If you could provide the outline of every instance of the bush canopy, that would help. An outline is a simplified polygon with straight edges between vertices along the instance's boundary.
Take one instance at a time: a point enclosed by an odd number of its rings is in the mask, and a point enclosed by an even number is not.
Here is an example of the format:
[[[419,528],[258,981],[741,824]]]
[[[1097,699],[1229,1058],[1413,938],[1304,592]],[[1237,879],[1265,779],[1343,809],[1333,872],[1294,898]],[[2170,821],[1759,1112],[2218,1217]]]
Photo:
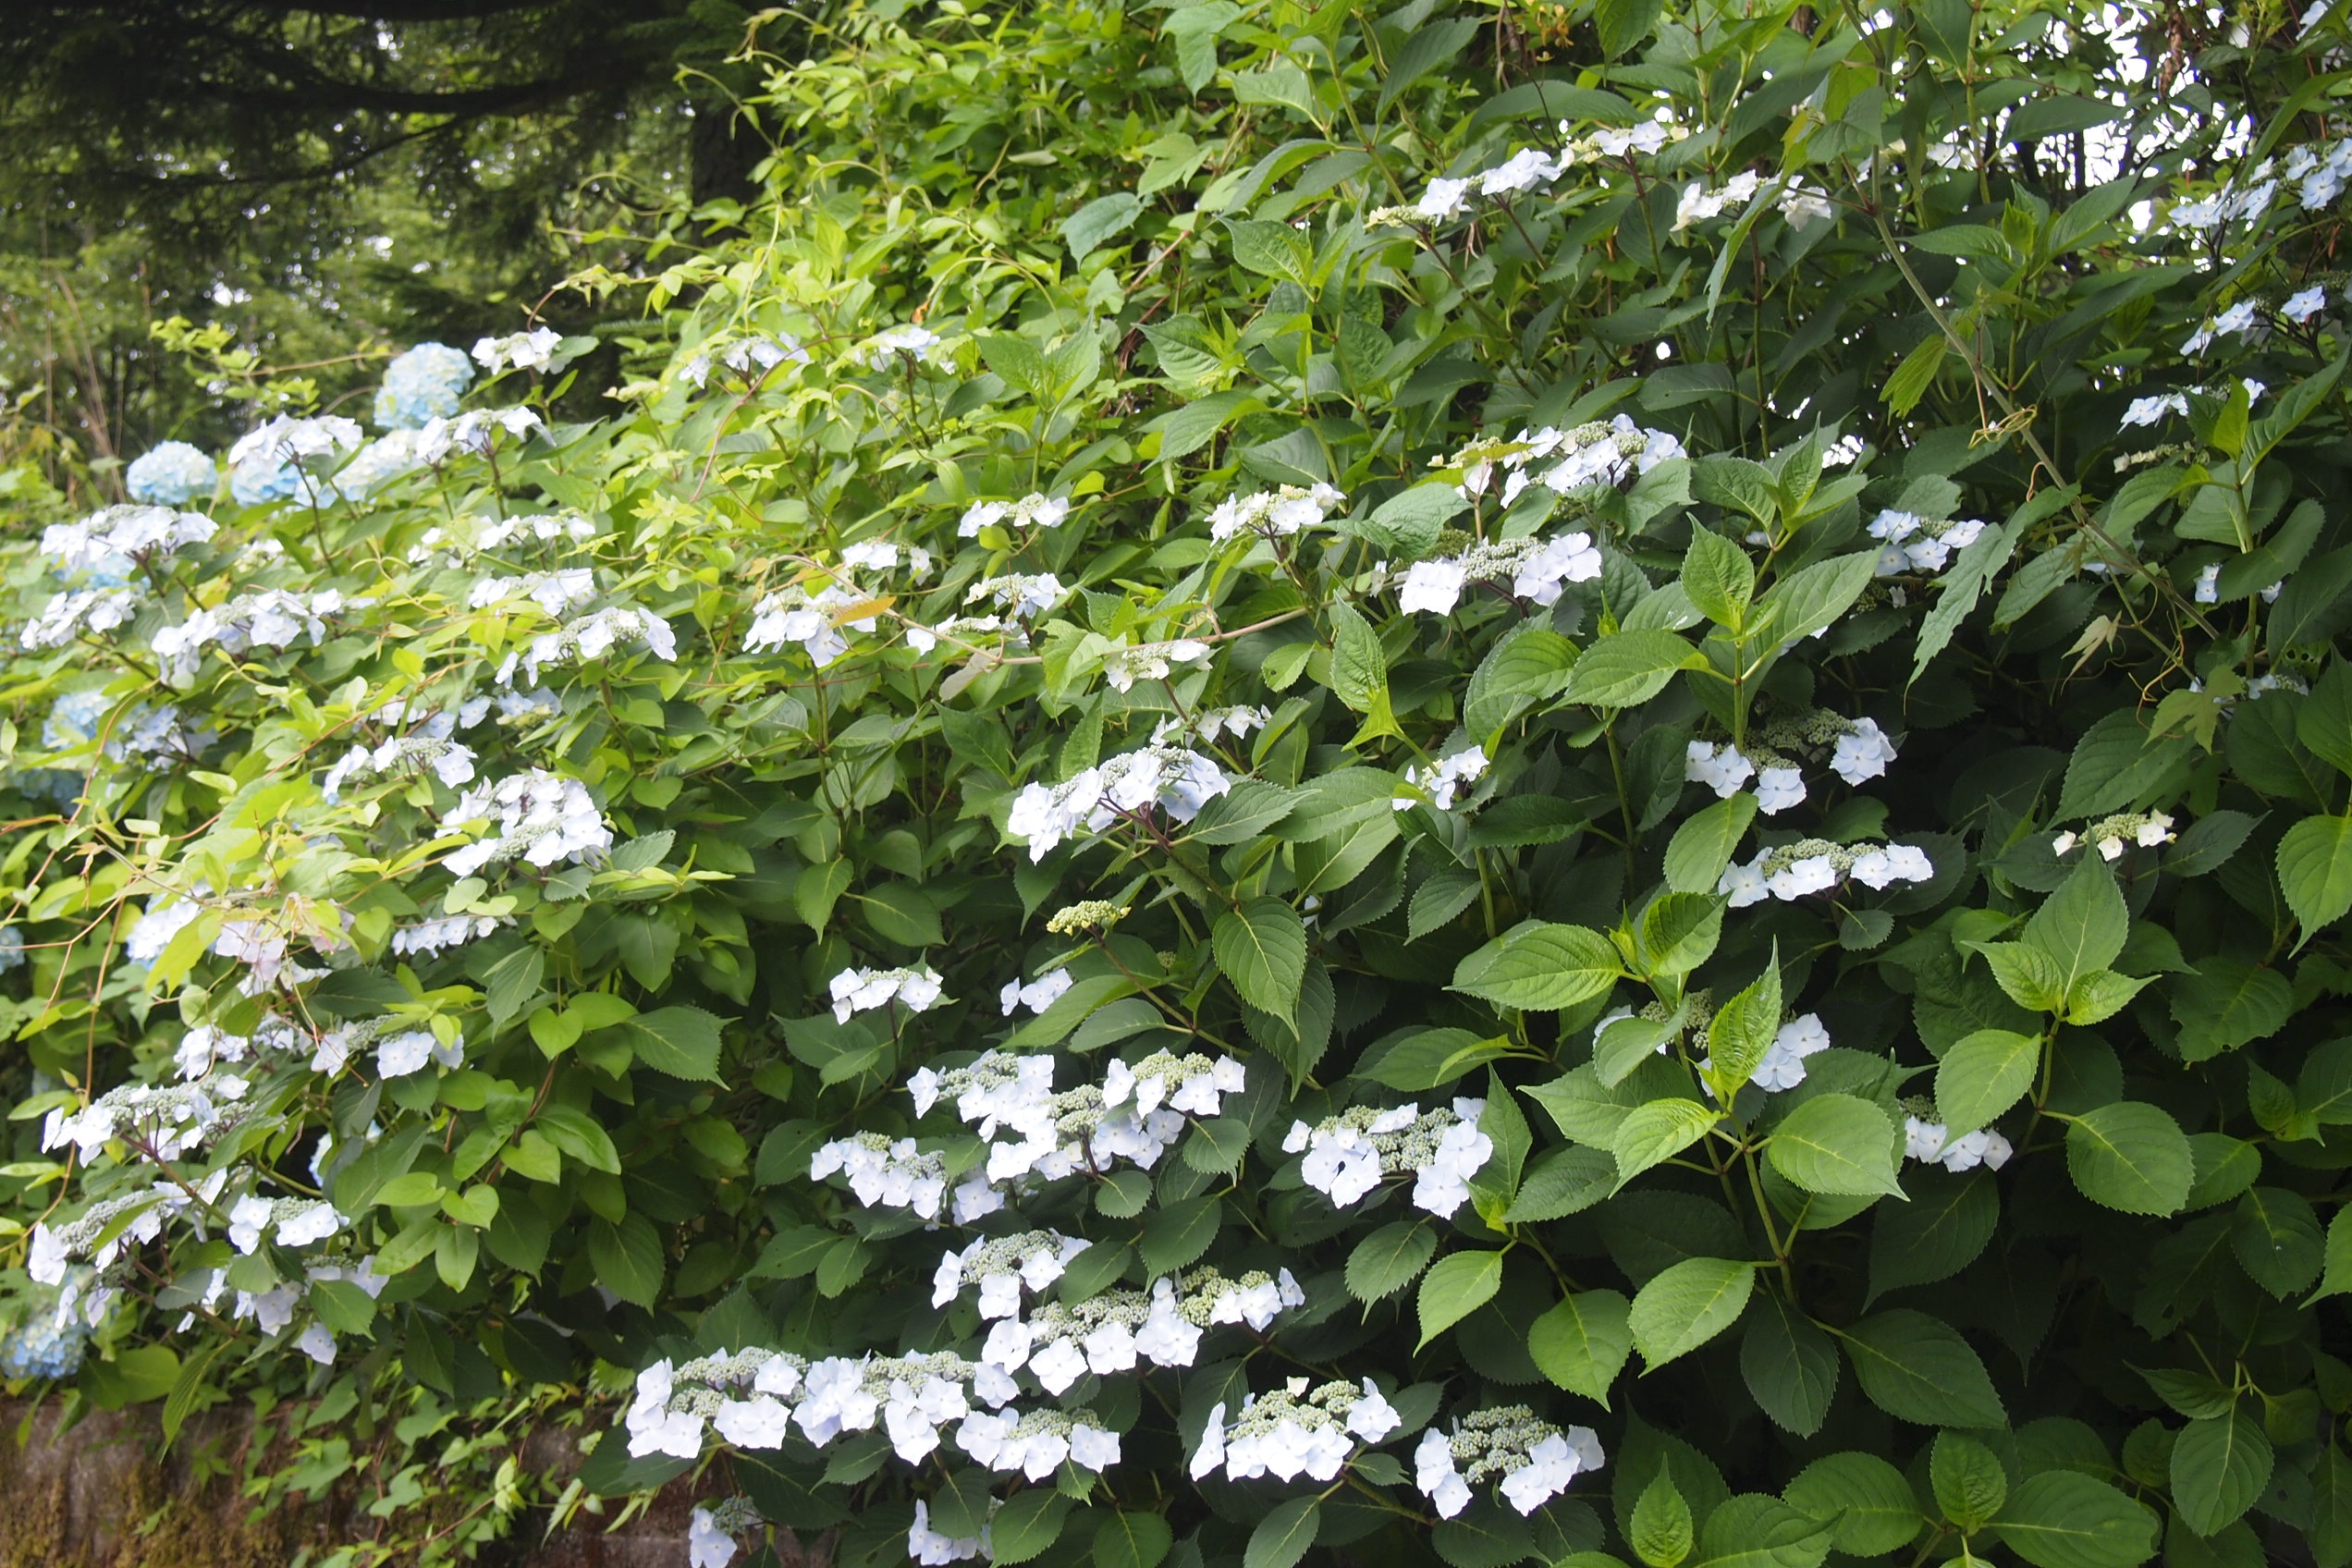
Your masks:
[[[472,1552],[535,1504],[508,1445],[525,1409],[595,1434],[565,1512],[705,1469],[696,1564],[836,1529],[833,1561],[1288,1568],[1297,1562],[1816,1568],[1835,1557],[2090,1568],[2352,1562],[2347,957],[2352,890],[2352,533],[2346,494],[2346,23],[2337,12],[1932,0],[1890,10],[1698,2],[962,6],[851,10],[815,58],[760,60],[767,200],[642,274],[581,262],[579,289],[643,307],[610,418],[555,418],[585,339],[531,330],[403,357],[356,422],[290,406],[222,455],[163,447],[129,471],[134,503],[52,523],[8,554],[6,900],[11,1372],[94,1405],[286,1404],[303,1465],[256,1493],[355,1481],[375,1500],[329,1564]],[[482,1498],[435,1513],[433,1452]]]

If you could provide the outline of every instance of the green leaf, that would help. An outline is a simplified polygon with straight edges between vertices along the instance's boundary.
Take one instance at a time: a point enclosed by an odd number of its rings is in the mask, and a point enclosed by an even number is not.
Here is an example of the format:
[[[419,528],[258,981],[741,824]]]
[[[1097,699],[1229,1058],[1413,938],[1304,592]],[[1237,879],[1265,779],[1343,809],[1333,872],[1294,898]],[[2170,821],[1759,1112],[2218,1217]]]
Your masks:
[[[1444,525],[1471,504],[1455,484],[1436,482],[1407,487],[1378,505],[1364,522],[1344,524],[1346,531],[1365,534],[1386,548],[1418,557],[1433,551]],[[1566,665],[1573,661],[1573,651],[1559,635],[1531,627],[1526,631],[1542,633],[1530,650],[1542,649],[1545,655],[1537,667],[1550,666],[1549,675],[1553,682],[1564,675]],[[1499,646],[1494,652],[1529,641],[1525,634]]]
[[[2067,1164],[2077,1189],[2097,1204],[2126,1213],[2162,1216],[2177,1212],[2186,1202],[2196,1170],[2188,1140],[2170,1115],[2153,1105],[2119,1100],[2090,1110],[2073,1121],[2066,1137]]]
[[[628,1042],[638,1063],[680,1080],[717,1083],[721,1020],[699,1008],[672,1005],[623,1021],[608,1032]]]
[[[2279,843],[2276,861],[2280,889],[2303,929],[2305,940],[2352,910],[2352,816],[2323,815],[2307,818],[2289,828]]]
[[[1138,1247],[1145,1268],[1152,1277],[1191,1265],[1207,1251],[1221,1226],[1223,1210],[1221,1199],[1215,1194],[1207,1194],[1162,1207],[1146,1223]]]
[[[1644,911],[1637,930],[1637,947],[1645,977],[1686,975],[1710,956],[1720,942],[1725,900],[1714,896],[1669,892],[1659,897]],[[1777,1002],[1777,980],[1774,976],[1773,997]],[[1724,1059],[1719,1054],[1716,1059],[1720,1067]]]
[[[1738,1321],[1752,1292],[1756,1268],[1753,1263],[1695,1256],[1670,1267],[1641,1287],[1631,1305],[1628,1320],[1635,1343],[1644,1356],[1645,1375],[1707,1342]]]
[[[1755,569],[1746,551],[1711,529],[1695,528],[1679,579],[1692,604],[1718,624],[1736,632],[1744,621],[1755,589]]]
[[[1947,1430],[1939,1434],[1932,1446],[1929,1472],[1932,1490],[1944,1519],[1969,1534],[1981,1527],[1998,1513],[2008,1497],[2008,1481],[2000,1460],[1978,1441]]]
[[[1871,1453],[1849,1452],[1827,1455],[1809,1464],[1783,1490],[1786,1502],[1811,1517],[1831,1525],[1836,1550],[1858,1558],[1881,1556],[1911,1542],[1925,1522],[1907,1481],[1890,1463]]]
[[[1903,1194],[1894,1174],[1896,1129],[1883,1109],[1875,1103],[1844,1094],[1821,1094],[1802,1103],[1778,1126],[1766,1145],[1771,1167],[1805,1191],[1832,1195]]]
[[[1154,1568],[1166,1558],[1172,1543],[1172,1531],[1159,1513],[1120,1511],[1108,1515],[1098,1528],[1094,1540],[1093,1556],[1096,1568]]]
[[[2134,1568],[2155,1554],[2162,1523],[2154,1512],[2103,1481],[2075,1470],[2043,1470],[2024,1479],[1993,1523],[1994,1532],[2005,1545],[2037,1568]]]
[[[2352,1292],[2352,1207],[2339,1207],[2330,1222],[2325,1235],[2322,1276],[2313,1299]]]
[[[1694,814],[1677,828],[1665,851],[1663,872],[1669,888],[1681,893],[1712,894],[1758,813],[1758,796],[1745,790],[1709,805]]]
[[[1972,1033],[1947,1048],[1935,1072],[1935,1102],[1939,1115],[1954,1138],[1985,1126],[2021,1099],[2032,1085],[2040,1062],[2040,1038],[2006,1030],[1989,1029]]]
[[[1613,1156],[1602,1149],[1572,1145],[1550,1148],[1532,1162],[1501,1221],[1506,1224],[1542,1222],[1584,1210],[1603,1199],[1615,1186],[1616,1168]]]
[[[1611,1020],[1596,1035],[1592,1067],[1602,1084],[1615,1086],[1644,1064],[1655,1059],[1669,1035],[1668,1023],[1631,1015]]]
[[[1308,280],[1312,260],[1306,240],[1286,224],[1271,221],[1240,221],[1230,224],[1234,261],[1242,266],[1262,276],[1284,279],[1304,286]]]
[[[1700,1533],[1699,1551],[1684,1568],[1819,1568],[1829,1553],[1832,1533],[1811,1516],[1768,1495],[1749,1493],[1733,1497],[1709,1513]]]
[[[2170,1476],[2173,1501],[2184,1522],[2199,1535],[2211,1537],[2250,1509],[2271,1478],[2274,1452],[2260,1419],[2242,1406],[2227,1415],[2193,1420],[2177,1434],[2171,1455]]]
[[[1930,331],[1907,353],[1886,381],[1882,396],[1891,411],[1899,418],[1908,417],[1932,384],[1949,351],[1949,345],[1941,331]]]
[[[2077,867],[2041,905],[2024,928],[2022,939],[2054,960],[2061,978],[2056,988],[2063,997],[2083,974],[2111,967],[2123,949],[2129,930],[2129,917],[2120,891],[2102,859],[2086,852]]]
[[[2352,775],[2352,663],[2338,655],[2318,680],[2297,712],[2296,734],[2307,748],[2344,774]]]
[[[2153,740],[2134,709],[2123,708],[2104,716],[2085,731],[2072,753],[2054,815],[2062,819],[2098,817],[2152,800],[2168,790],[2170,778],[2177,769],[2184,769],[2195,746],[2185,735]]]
[[[1928,1170],[1911,1177],[1907,1204],[1878,1206],[1874,1216],[1869,1263],[1869,1299],[1907,1285],[1931,1283],[1953,1276],[1980,1256],[1999,1222],[2000,1200],[1989,1173],[1980,1170],[1957,1176]]]
[[[1357,1243],[1351,1253],[1343,1272],[1347,1289],[1358,1301],[1370,1304],[1402,1290],[1422,1273],[1436,1251],[1437,1238],[1434,1228],[1421,1222],[1399,1221],[1385,1225]]]
[[[1601,934],[1581,926],[1526,921],[1462,959],[1450,987],[1501,1006],[1526,1011],[1559,1011],[1605,994],[1624,974],[1615,947]]]
[[[2175,977],[2171,984],[2170,1011],[2180,1025],[2178,1049],[2185,1061],[2199,1062],[2275,1034],[2290,1018],[2296,1006],[2292,986],[2276,970],[2219,956],[2203,959],[2195,973]]]
[[[1744,1381],[1759,1406],[1776,1425],[1799,1437],[1810,1437],[1821,1430],[1840,1379],[1840,1360],[1835,1343],[1821,1328],[1769,1290],[1751,1317],[1741,1347],[1740,1366]]]
[[[1212,931],[1212,942],[1219,967],[1231,981],[1245,1002],[1293,1024],[1307,955],[1305,925],[1297,911],[1281,900],[1261,896],[1219,916]]]
[[[643,1215],[631,1213],[617,1224],[597,1217],[588,1223],[588,1248],[597,1281],[626,1302],[650,1309],[658,1298],[664,1272],[662,1245],[657,1231]]]
[[[1312,1496],[1292,1499],[1277,1506],[1257,1524],[1250,1537],[1243,1555],[1243,1568],[1292,1568],[1312,1548],[1320,1525],[1319,1500]]]
[[[161,1415],[160,1426],[165,1450],[171,1446],[189,1415],[192,1414],[212,1365],[237,1342],[222,1335],[208,1338],[180,1365]],[[312,1286],[313,1296],[324,1287]]]
[[[1751,643],[1768,633],[1777,643],[1786,644],[1807,639],[1842,618],[1873,579],[1877,551],[1865,551],[1812,563],[1782,579],[1761,601],[1761,615],[1752,619],[1749,632]]]
[[[1571,671],[1563,696],[1569,702],[1602,707],[1629,707],[1644,703],[1662,690],[1679,669],[1703,668],[1705,660],[1685,640],[1663,630],[1646,629],[1614,632],[1599,640],[1583,653]]]
[[[1334,639],[1330,667],[1332,690],[1352,711],[1363,714],[1388,710],[1388,686],[1386,658],[1378,634],[1354,606],[1342,601],[1329,606]]]
[[[2275,1187],[2254,1186],[2241,1197],[2232,1219],[2231,1245],[2249,1278],[2274,1297],[2283,1301],[2305,1290],[2321,1278],[2326,1251],[2319,1221],[2309,1200],[2297,1194]]]
[[[1881,1409],[1902,1420],[1937,1427],[1995,1427],[2006,1425],[2006,1413],[1976,1352],[1949,1325],[1922,1312],[1897,1308],[1859,1319],[1845,1332],[1845,1346],[1863,1392]]]
[[[537,946],[525,946],[508,955],[493,965],[484,981],[485,1004],[494,1025],[502,1025],[521,1012],[538,995],[545,970],[545,952]]]
[[[1537,1367],[1557,1385],[1610,1408],[1609,1391],[1630,1355],[1634,1344],[1629,1322],[1630,1304],[1621,1292],[1599,1289],[1574,1292],[1538,1317],[1528,1329],[1528,1353]]]
[[[1503,1253],[1500,1251],[1456,1252],[1441,1259],[1422,1278],[1417,1301],[1421,1337],[1415,1351],[1427,1345],[1438,1335],[1495,1297],[1501,1282]]]
[[[1112,237],[1127,230],[1142,209],[1141,199],[1128,190],[1103,196],[1086,203],[1059,227],[1073,261],[1082,260]]]
[[[1618,1167],[1617,1185],[1621,1188],[1635,1176],[1679,1153],[1706,1134],[1721,1118],[1721,1112],[1689,1098],[1671,1097],[1647,1102],[1634,1109],[1619,1124],[1611,1146]]]
[[[1626,1532],[1628,1543],[1639,1560],[1649,1568],[1676,1568],[1688,1557],[1694,1545],[1695,1531],[1690,1508],[1673,1483],[1670,1465],[1661,1462],[1656,1476],[1644,1488],[1634,1507]]]
[[[1719,1099],[1727,1104],[1746,1085],[1769,1051],[1782,1024],[1782,998],[1778,942],[1759,978],[1723,1003],[1709,1024],[1708,1044],[1711,1065],[1707,1071]]]
[[[1604,53],[1612,60],[1626,54],[1649,35],[1662,13],[1662,0],[1599,0],[1593,10],[1593,20]]]
[[[1460,18],[1439,22],[1427,23],[1412,31],[1402,47],[1391,55],[1375,107],[1383,114],[1397,95],[1425,76],[1452,61],[1478,31],[1479,24],[1475,18]]]
[[[1011,385],[1041,398],[1048,393],[1051,384],[1042,350],[1032,339],[1014,334],[987,334],[977,339],[983,361],[992,372]],[[1063,226],[1065,236],[1085,209]],[[1114,196],[1090,205],[1097,206],[1118,200]]]
[[[1159,435],[1159,459],[1171,462],[1208,444],[1228,423],[1263,407],[1257,398],[1246,390],[1231,389],[1196,398],[1144,423],[1143,431]]]
[[[1062,1531],[1072,1503],[1070,1499],[1048,1488],[1031,1488],[1002,1502],[989,1521],[990,1561],[998,1563],[1019,1563],[1035,1558],[1053,1545]]]
[[[2020,1006],[2038,1011],[2057,1012],[2064,1007],[2066,999],[2065,975],[2058,961],[2038,947],[2022,942],[1989,942],[1976,945],[1975,951],[1986,961],[2003,992]]]

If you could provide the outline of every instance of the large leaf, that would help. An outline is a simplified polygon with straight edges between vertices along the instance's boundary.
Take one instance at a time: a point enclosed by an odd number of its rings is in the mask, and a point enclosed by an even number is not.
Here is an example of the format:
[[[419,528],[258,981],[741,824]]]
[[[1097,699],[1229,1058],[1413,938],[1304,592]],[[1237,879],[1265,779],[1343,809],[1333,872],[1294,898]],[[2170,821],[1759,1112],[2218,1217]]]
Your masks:
[[[1288,1023],[1294,1023],[1306,957],[1305,929],[1299,913],[1284,900],[1260,896],[1219,915],[1212,929],[1212,943],[1219,969],[1230,978],[1244,1001]]]
[[[1537,1317],[1528,1330],[1528,1353],[1540,1371],[1562,1387],[1609,1407],[1609,1390],[1629,1357],[1633,1345],[1628,1299],[1615,1291],[1601,1289],[1574,1292]]]
[[[1821,1429],[1839,1383],[1840,1359],[1836,1345],[1827,1332],[1769,1290],[1750,1316],[1740,1351],[1743,1380],[1767,1415],[1781,1427],[1799,1437],[1811,1437]]]
[[[1250,1537],[1243,1556],[1243,1568],[1292,1568],[1313,1546],[1321,1522],[1319,1501],[1312,1495],[1280,1503],[1260,1521]]]
[[[692,1081],[718,1082],[717,1062],[720,1047],[720,1019],[700,1009],[688,1006],[670,1006],[632,1017],[615,1026],[611,1033],[629,1041],[637,1061],[670,1076]]]
[[[2258,1415],[2242,1406],[2226,1414],[2190,1421],[2178,1434],[2171,1450],[2170,1475],[2173,1501],[2185,1522],[2200,1536],[2211,1537],[2248,1512],[2269,1481],[2273,1465],[2273,1449]]]
[[[2171,1116],[2152,1104],[2119,1101],[2085,1112],[2069,1126],[2066,1141],[2068,1169],[2079,1191],[2097,1204],[2127,1213],[2162,1216],[2177,1212],[2186,1202],[2195,1175],[2194,1158],[2187,1136]]]
[[[2352,911],[2352,816],[2323,815],[2308,818],[2292,826],[2279,842],[2276,857],[2280,888],[2308,937]]]
[[[1979,1357],[1951,1326],[1925,1313],[1898,1308],[1857,1320],[1844,1334],[1844,1343],[1864,1393],[1882,1410],[1904,1420],[1938,1427],[1991,1427],[2005,1425],[2006,1414]]]
[[[1872,1453],[1849,1452],[1830,1454],[1810,1463],[1784,1489],[1785,1501],[1809,1516],[1830,1525],[1836,1549],[1856,1557],[1877,1557],[1912,1541],[1925,1522],[1908,1482],[1889,1462]]]
[[[1748,1262],[1700,1257],[1686,1259],[1669,1268],[1642,1286],[1630,1306],[1629,1324],[1635,1346],[1641,1351],[1647,1373],[1698,1347],[1737,1322],[1753,1291],[1756,1266]]]
[[[1996,1029],[1973,1032],[1947,1048],[1935,1072],[1935,1100],[1938,1112],[1952,1136],[1957,1137],[1982,1127],[2016,1103],[2033,1084],[2042,1045],[2038,1036]]]
[[[2002,1541],[2036,1568],[2135,1568],[2155,1553],[2162,1523],[2154,1512],[2098,1478],[2071,1470],[2045,1470],[2026,1477],[2012,1493],[1992,1525]]]
[[[1631,707],[1655,696],[1679,670],[1702,665],[1703,659],[1687,641],[1661,629],[1623,631],[1600,639],[1582,654],[1570,674],[1564,695],[1567,701],[1604,707]]]
[[[2076,868],[2035,913],[2024,929],[2023,939],[2050,956],[2058,966],[2061,994],[2070,990],[2079,976],[2110,967],[2123,949],[2130,921],[2121,893],[2104,862],[2095,854],[2085,853]]]
[[[1804,1102],[1778,1125],[1766,1147],[1772,1168],[1805,1191],[1831,1194],[1865,1195],[1903,1194],[1894,1175],[1895,1129],[1885,1111],[1875,1103],[1844,1094],[1821,1094]]]
[[[1502,1006],[1527,1011],[1558,1011],[1606,993],[1623,974],[1616,948],[1601,934],[1581,926],[1527,922],[1464,958],[1454,974],[1452,988]]]
[[[1497,1251],[1473,1251],[1452,1254],[1440,1259],[1422,1277],[1417,1301],[1421,1346],[1495,1297],[1501,1282],[1503,1253]]]

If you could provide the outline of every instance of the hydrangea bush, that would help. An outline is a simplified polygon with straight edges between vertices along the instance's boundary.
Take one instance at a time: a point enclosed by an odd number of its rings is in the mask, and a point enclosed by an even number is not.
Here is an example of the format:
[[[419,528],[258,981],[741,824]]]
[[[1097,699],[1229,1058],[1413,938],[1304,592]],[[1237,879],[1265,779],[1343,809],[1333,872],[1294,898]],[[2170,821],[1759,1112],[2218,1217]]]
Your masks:
[[[2074,8],[1353,7],[1204,1],[1170,9],[854,15],[827,57],[767,65],[775,201],[736,239],[648,278],[581,273],[660,312],[604,422],[547,423],[573,343],[540,328],[395,361],[372,445],[342,416],[283,413],[227,452],[225,496],[175,454],[141,501],[27,540],[12,556],[8,1012],[23,1045],[7,1203],[27,1322],[79,1324],[11,1356],[102,1405],[161,1400],[165,1429],[240,1386],[340,1409],[572,1409],[596,1435],[565,1506],[702,1473],[696,1568],[829,1530],[835,1562],[1289,1567],[1299,1561],[1818,1568],[1832,1556],[2085,1568],[2352,1561],[2342,1293],[2352,1290],[2345,930],[2352,900],[2352,538],[2341,518],[2344,151],[2316,110],[2342,80],[2343,22]]]

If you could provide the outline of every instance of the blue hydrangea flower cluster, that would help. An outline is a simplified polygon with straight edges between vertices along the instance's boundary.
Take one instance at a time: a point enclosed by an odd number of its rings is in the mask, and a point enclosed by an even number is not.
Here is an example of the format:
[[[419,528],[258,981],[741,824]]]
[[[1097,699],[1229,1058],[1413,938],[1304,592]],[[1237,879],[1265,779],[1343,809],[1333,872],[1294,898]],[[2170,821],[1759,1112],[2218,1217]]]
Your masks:
[[[453,417],[459,412],[461,397],[473,380],[473,364],[465,352],[447,345],[425,341],[393,360],[386,370],[374,401],[374,419],[378,427],[394,430],[422,428],[430,419]]]
[[[65,750],[83,744],[94,737],[101,720],[113,703],[102,691],[89,690],[67,693],[57,700],[44,721],[42,734],[43,745],[49,750]]]
[[[42,745],[52,752],[68,750],[92,741],[112,702],[100,691],[82,691],[60,697],[43,722]],[[60,768],[28,769],[16,777],[17,787],[28,796],[49,801],[63,808],[68,808],[84,793],[88,777],[82,772]],[[0,973],[11,966],[0,960]]]
[[[12,1378],[33,1378],[55,1380],[72,1377],[82,1364],[90,1331],[78,1317],[51,1310],[39,1311],[0,1341],[0,1375]]]
[[[13,925],[0,925],[0,974],[6,974],[24,966],[28,959],[21,929]]]
[[[132,500],[143,503],[176,507],[214,496],[218,480],[214,461],[200,449],[185,442],[169,441],[160,444],[131,463],[126,472],[127,492]]]

